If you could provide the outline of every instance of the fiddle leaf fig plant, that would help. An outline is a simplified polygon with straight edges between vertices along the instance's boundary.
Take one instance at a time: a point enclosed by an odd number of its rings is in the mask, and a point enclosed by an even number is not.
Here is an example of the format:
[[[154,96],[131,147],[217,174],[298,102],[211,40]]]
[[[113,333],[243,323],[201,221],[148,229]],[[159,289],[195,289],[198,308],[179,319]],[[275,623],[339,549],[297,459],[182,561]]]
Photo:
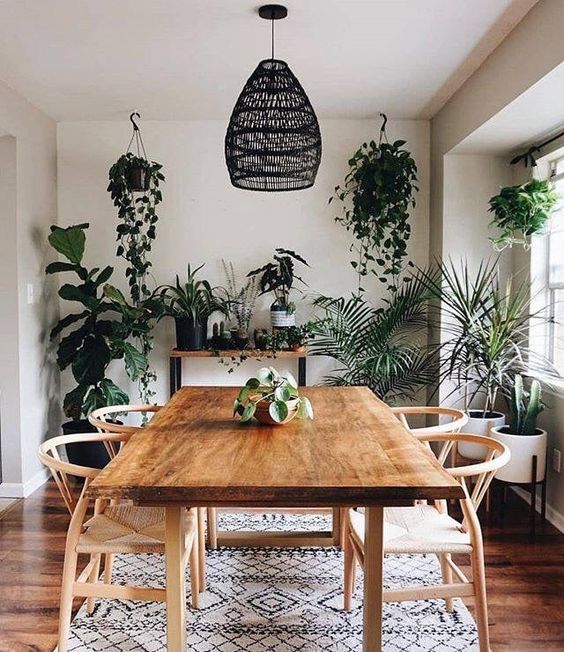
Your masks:
[[[112,360],[124,359],[126,371],[133,381],[147,369],[147,357],[128,340],[136,336],[139,318],[138,309],[129,305],[119,291],[106,283],[114,272],[112,267],[86,269],[83,263],[88,222],[64,228],[52,225],[48,240],[52,247],[67,260],[50,263],[46,268],[46,274],[73,273],[77,278],[76,283],[67,282],[61,285],[58,293],[61,298],[78,306],[77,310],[63,317],[52,330],[50,336],[53,340],[63,336],[58,345],[57,362],[61,372],[70,367],[76,386],[65,395],[63,406],[65,414],[74,421],[88,415],[92,410],[106,405],[125,404],[129,401],[128,395],[107,376],[108,368]]]
[[[233,411],[233,416],[239,416],[242,423],[250,422],[256,412],[258,405],[263,402],[267,403],[270,417],[277,423],[282,423],[288,418],[289,410],[288,401],[298,401],[297,418],[314,418],[313,408],[308,398],[299,395],[297,383],[291,373],[280,374],[274,367],[264,367],[259,370],[256,377],[249,378],[234,402]]]
[[[494,217],[489,226],[500,229],[500,235],[489,238],[495,249],[499,251],[514,244],[521,245],[526,249],[530,249],[532,236],[544,233],[551,216],[559,202],[559,196],[550,180],[541,180],[533,179],[525,184],[505,187],[489,201],[489,211],[493,213]]]
[[[386,116],[381,129],[378,144],[373,140],[363,143],[348,161],[349,171],[342,186],[336,186],[329,203],[336,199],[343,204],[343,213],[334,219],[355,237],[355,242],[351,244],[350,251],[356,254],[351,264],[358,276],[359,293],[363,293],[362,279],[372,273],[391,291],[396,291],[407,254],[407,243],[411,234],[411,227],[409,223],[409,212],[416,204],[414,196],[417,191],[417,166],[410,152],[404,148],[406,140],[399,140],[389,143],[385,131]]]

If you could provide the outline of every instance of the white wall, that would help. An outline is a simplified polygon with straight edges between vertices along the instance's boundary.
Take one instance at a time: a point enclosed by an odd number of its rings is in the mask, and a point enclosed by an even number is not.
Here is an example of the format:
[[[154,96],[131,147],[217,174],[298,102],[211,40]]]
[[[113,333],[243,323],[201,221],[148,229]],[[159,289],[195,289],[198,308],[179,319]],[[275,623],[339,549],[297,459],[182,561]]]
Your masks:
[[[343,228],[335,224],[336,205],[327,203],[335,185],[342,183],[347,170],[347,160],[364,140],[376,137],[379,126],[375,121],[326,121],[321,124],[323,139],[323,159],[315,186],[310,190],[288,193],[260,193],[238,190],[230,185],[223,155],[225,121],[192,121],[188,122],[147,122],[141,125],[149,157],[162,163],[167,181],[163,188],[164,200],[160,208],[157,238],[152,255],[155,283],[171,282],[176,273],[183,274],[187,263],[206,263],[205,273],[212,283],[224,283],[219,259],[232,260],[241,275],[268,260],[276,246],[294,249],[306,257],[312,267],[304,273],[310,291],[337,295],[349,293],[354,288],[356,277],[349,263],[349,239]],[[87,264],[116,265],[115,283],[123,286],[122,267],[115,257],[115,238],[116,214],[106,190],[108,168],[126,148],[130,134],[130,124],[125,122],[65,122],[58,124],[58,178],[59,222],[64,225],[88,220],[91,224],[87,245]],[[389,139],[404,138],[418,163],[421,189],[412,219],[413,233],[410,250],[414,263],[425,264],[428,252],[429,138],[428,123],[423,121],[389,121],[388,126]],[[250,375],[254,366],[250,361],[230,376],[214,359],[185,362],[184,383],[189,384],[240,384]],[[168,379],[167,352],[174,344],[173,325],[164,321],[156,329],[157,345],[151,360],[159,373],[158,400],[166,400]],[[330,363],[322,358],[308,361],[308,382],[317,382]],[[253,326],[268,326],[268,306],[273,299],[264,297]],[[306,321],[309,315],[308,302],[298,302],[298,321]]]
[[[10,367],[0,369],[0,381],[3,387],[2,394],[6,402],[2,403],[2,439],[3,483],[0,487],[0,495],[26,495],[42,482],[46,474],[36,455],[38,445],[49,434],[56,432],[59,415],[59,388],[58,373],[49,356],[47,341],[49,328],[58,314],[58,304],[54,295],[55,285],[44,277],[44,267],[49,257],[47,243],[48,225],[56,221],[56,124],[7,86],[0,82],[0,129],[15,138],[16,221],[3,232],[3,248],[9,248],[2,265],[11,281],[11,293],[0,308],[11,324],[11,341],[14,347],[10,355]],[[33,286],[34,302],[29,305],[26,300],[28,284]]]

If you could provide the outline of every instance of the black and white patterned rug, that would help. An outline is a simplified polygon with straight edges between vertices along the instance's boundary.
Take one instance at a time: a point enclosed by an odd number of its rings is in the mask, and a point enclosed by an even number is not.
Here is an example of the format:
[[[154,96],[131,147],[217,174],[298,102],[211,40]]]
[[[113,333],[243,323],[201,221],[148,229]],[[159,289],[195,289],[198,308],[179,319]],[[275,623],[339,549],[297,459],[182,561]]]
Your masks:
[[[207,553],[207,591],[201,595],[201,608],[197,611],[188,610],[187,621],[188,650],[199,652],[311,652],[315,651],[356,652],[362,650],[362,573],[358,572],[358,582],[353,611],[342,611],[342,552],[334,548],[276,549],[224,548]],[[73,652],[156,652],[166,650],[166,619],[164,603],[99,600],[92,615],[88,615],[83,606],[73,622],[69,649]],[[443,600],[387,603],[384,607],[383,639],[385,652],[469,652],[477,649],[477,635],[475,623],[461,600],[456,600],[453,613],[446,612]],[[225,529],[330,530],[329,518],[322,515],[305,516],[228,514],[220,516],[220,527]],[[440,570],[436,557],[422,555],[386,556],[385,567],[385,587],[440,581]],[[161,555],[122,555],[115,560],[114,582],[144,585],[164,586],[164,563]]]

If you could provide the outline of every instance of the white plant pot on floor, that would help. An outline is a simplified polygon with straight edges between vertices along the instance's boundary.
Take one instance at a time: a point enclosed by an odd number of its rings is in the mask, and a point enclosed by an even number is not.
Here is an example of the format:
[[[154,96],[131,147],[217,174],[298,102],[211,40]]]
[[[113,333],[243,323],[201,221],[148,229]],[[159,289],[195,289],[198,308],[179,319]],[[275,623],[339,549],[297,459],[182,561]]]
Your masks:
[[[532,462],[533,456],[537,455],[537,465],[536,482],[543,482],[545,474],[547,442],[547,432],[538,428],[535,435],[516,435],[505,432],[506,426],[492,428],[491,437],[504,444],[510,449],[511,459],[504,467],[497,471],[495,477],[500,480],[512,483],[530,483],[532,479]]]
[[[462,430],[467,433],[480,435],[490,437],[492,428],[505,425],[505,415],[499,412],[491,412],[485,417],[482,416],[483,410],[468,410],[469,420]],[[465,458],[476,460],[483,460],[487,454],[487,447],[482,445],[465,442],[460,442],[458,446],[458,452]]]

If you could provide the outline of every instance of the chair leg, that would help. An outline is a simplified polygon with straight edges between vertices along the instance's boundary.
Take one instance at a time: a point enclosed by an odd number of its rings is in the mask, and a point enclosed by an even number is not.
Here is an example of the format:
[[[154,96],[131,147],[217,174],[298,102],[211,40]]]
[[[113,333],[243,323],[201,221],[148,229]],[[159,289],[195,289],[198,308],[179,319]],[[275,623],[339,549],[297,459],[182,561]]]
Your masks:
[[[74,550],[67,547],[64,563],[60,601],[59,624],[58,652],[67,652],[72,613],[73,599],[73,587],[76,577],[78,555]]]
[[[198,534],[198,549],[199,559],[198,563],[199,571],[199,588],[200,592],[206,591],[206,577],[205,554],[205,535],[204,512],[203,508],[197,508]]]
[[[346,531],[344,539],[344,610],[349,611],[352,607],[352,596],[354,592],[355,584],[356,562],[352,545],[348,531]]]
[[[447,553],[439,555],[439,562],[440,560],[442,579],[444,584],[452,584],[453,580],[453,574],[452,569],[448,563],[448,560],[450,560],[451,555]],[[449,613],[453,611],[453,598],[446,598],[445,601],[446,609]]]
[[[208,539],[209,548],[214,550],[217,549],[217,508],[207,508],[207,517]]]
[[[199,567],[199,559],[200,555],[199,551],[198,532],[198,528],[196,528],[191,546],[189,559],[190,563],[190,574],[191,596],[191,602],[192,608],[197,609],[199,608],[200,576]]]
[[[98,554],[90,556],[96,559],[91,573],[88,579],[89,582],[93,583],[97,583],[99,579],[100,574],[101,558],[101,554]],[[93,596],[87,598],[86,609],[88,614],[92,614],[95,604],[96,598]]]
[[[485,568],[483,552],[483,548],[476,549],[475,547],[471,556],[472,574],[475,596],[475,616],[477,625],[479,642],[479,652],[490,652],[488,619],[486,587]]]
[[[113,554],[106,554],[105,557],[104,565],[103,580],[105,584],[110,584],[112,579],[113,559]]]

